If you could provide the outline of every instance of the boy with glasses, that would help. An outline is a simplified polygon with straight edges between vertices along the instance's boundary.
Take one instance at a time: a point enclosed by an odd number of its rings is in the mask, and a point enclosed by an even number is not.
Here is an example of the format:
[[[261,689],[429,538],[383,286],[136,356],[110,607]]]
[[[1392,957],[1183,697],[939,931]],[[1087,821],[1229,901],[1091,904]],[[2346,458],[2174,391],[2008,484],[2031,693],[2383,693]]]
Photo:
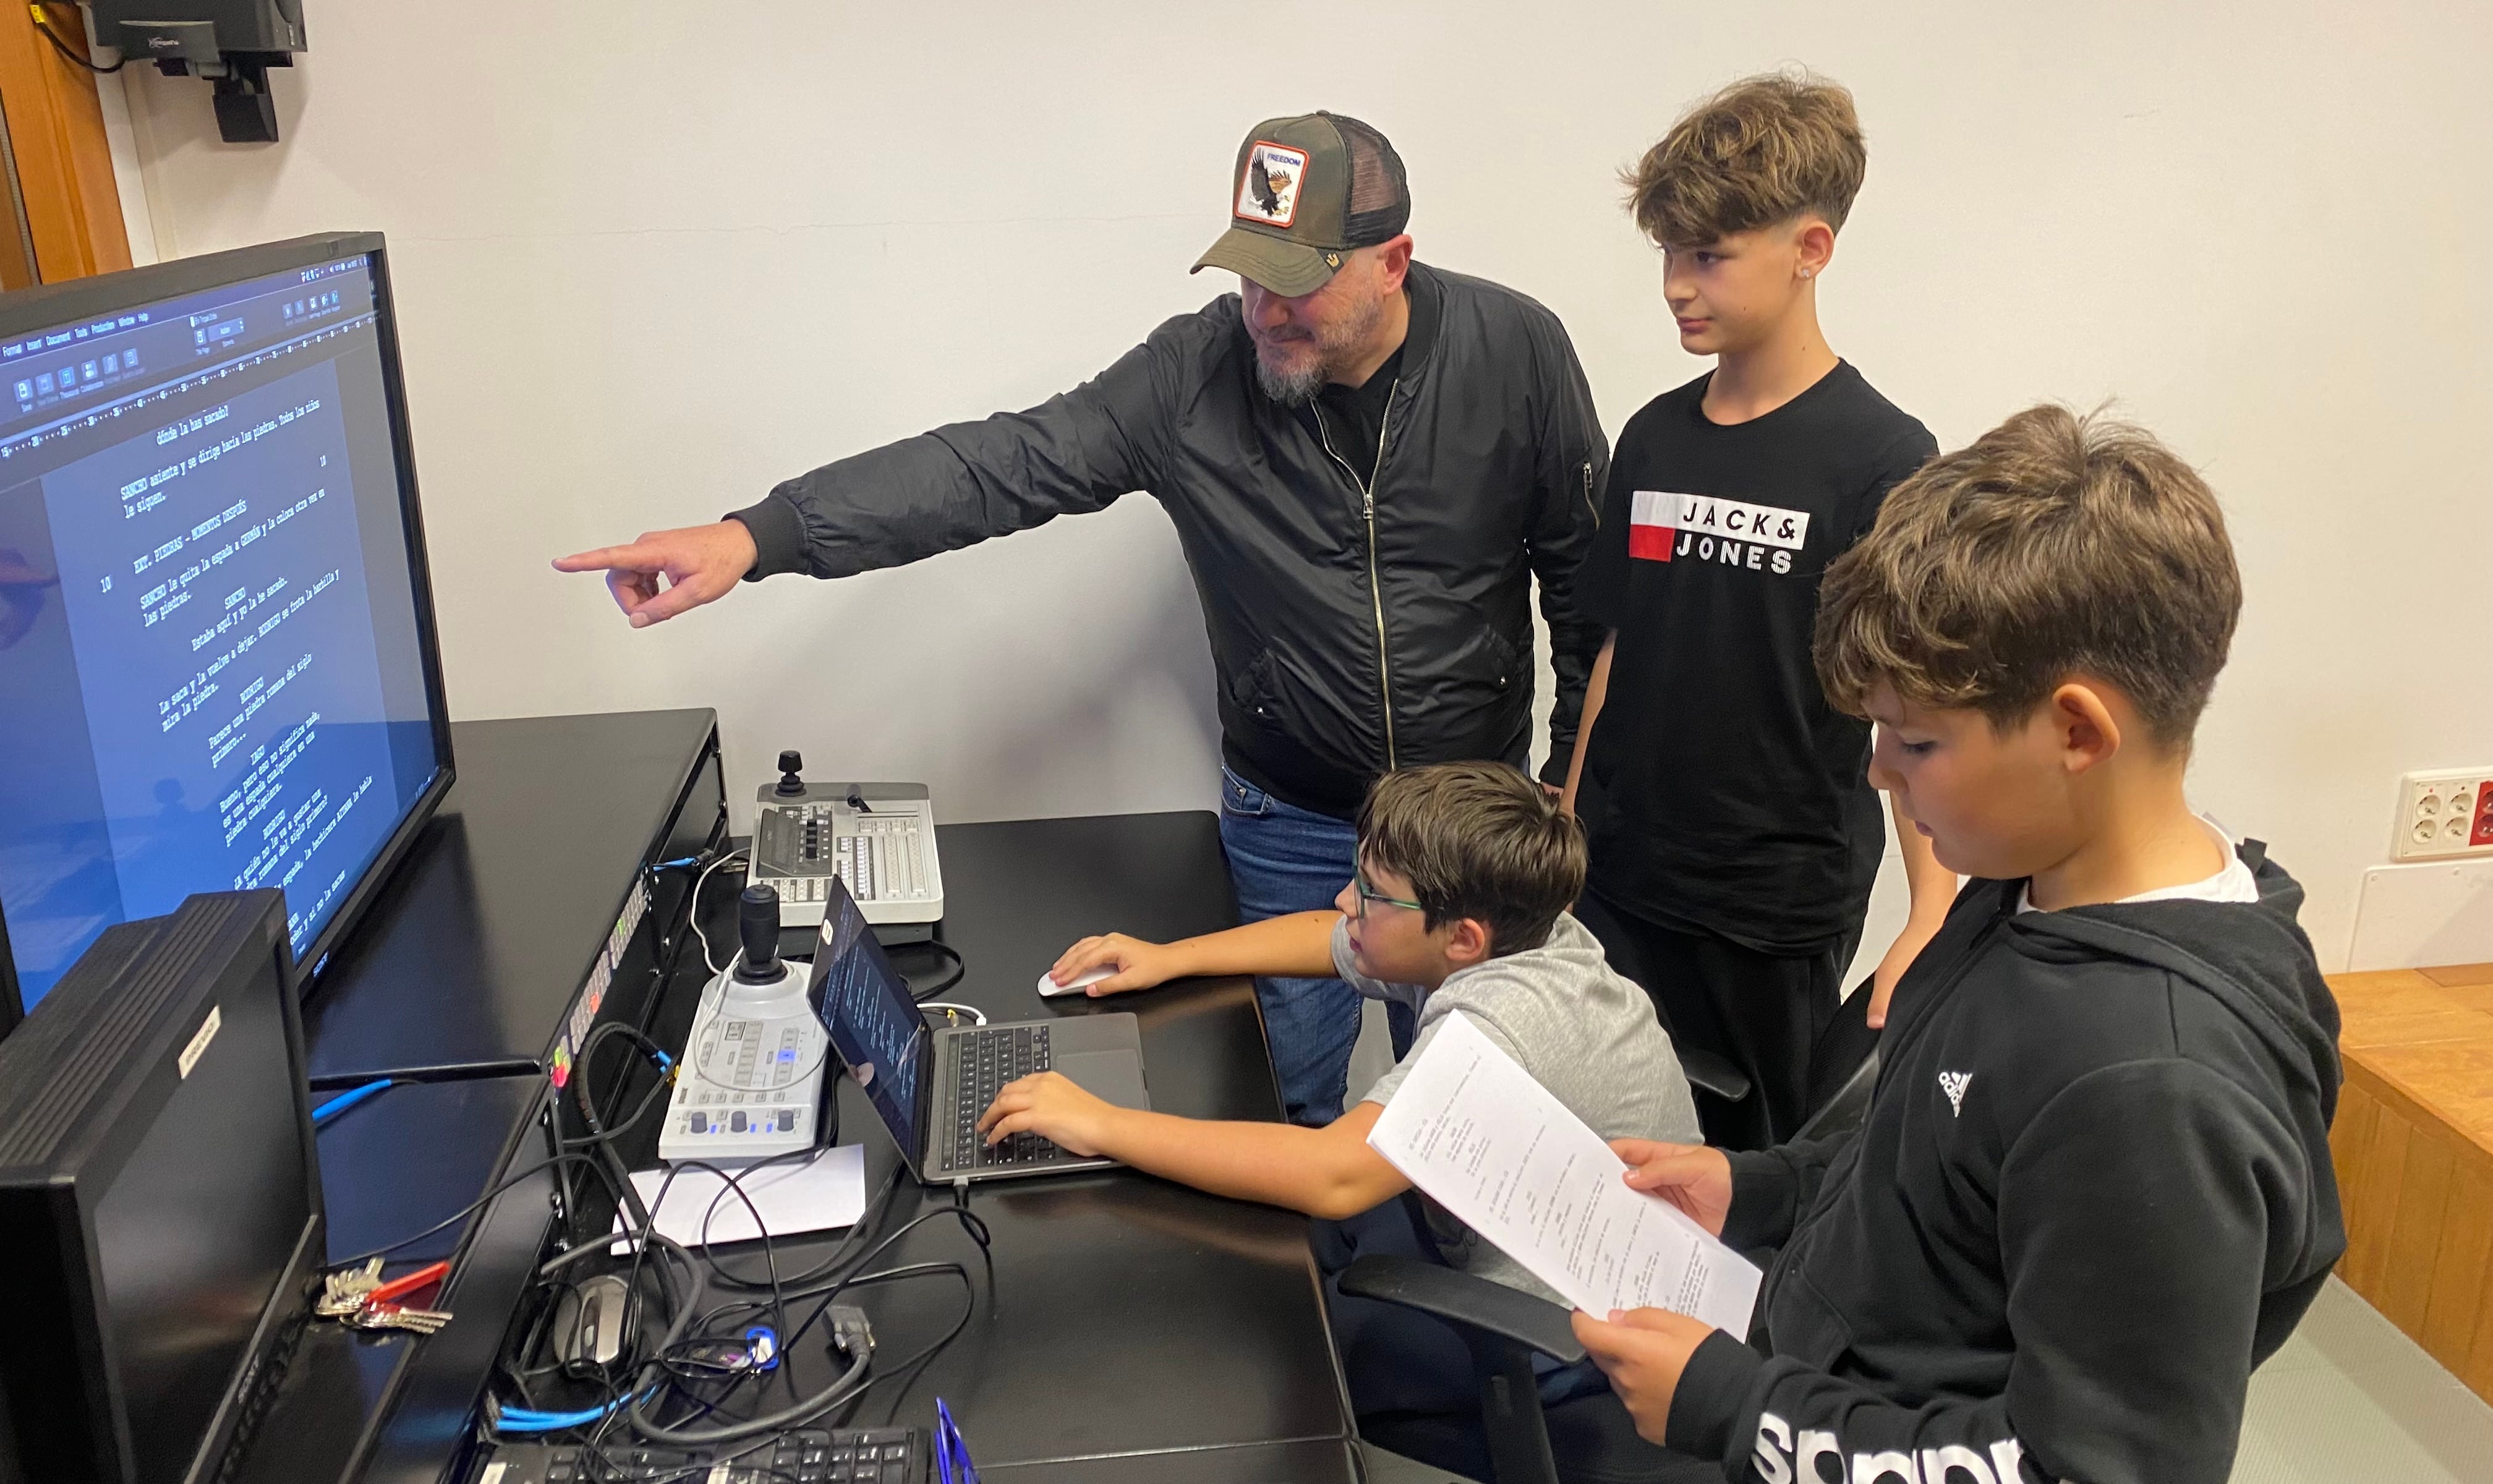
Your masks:
[[[1449,763],[1387,773],[1359,810],[1356,874],[1329,911],[1293,914],[1163,946],[1113,933],[1077,942],[1050,972],[1060,984],[1100,966],[1118,971],[1087,991],[1094,996],[1145,988],[1186,975],[1338,975],[1365,995],[1410,1007],[1419,1026],[1412,1049],[1348,1112],[1324,1127],[1195,1120],[1110,1105],[1052,1073],[1007,1084],[979,1124],[990,1140],[1026,1131],[1217,1195],[1289,1207],[1317,1218],[1318,1260],[1331,1274],[1366,1251],[1425,1256],[1559,1303],[1559,1296],[1446,1213],[1430,1207],[1427,1247],[1395,1199],[1410,1186],[1366,1140],[1413,1061],[1457,1009],[1605,1138],[1691,1139],[1698,1127],[1688,1084],[1645,992],[1607,966],[1598,941],[1566,911],[1581,888],[1586,863],[1581,831],[1538,783],[1502,763]],[[1335,1293],[1329,1299],[1356,1411],[1453,1411],[1477,1403],[1468,1353],[1454,1331],[1431,1317]],[[1544,1375],[1545,1401],[1602,1385],[1598,1371],[1585,1364]]]

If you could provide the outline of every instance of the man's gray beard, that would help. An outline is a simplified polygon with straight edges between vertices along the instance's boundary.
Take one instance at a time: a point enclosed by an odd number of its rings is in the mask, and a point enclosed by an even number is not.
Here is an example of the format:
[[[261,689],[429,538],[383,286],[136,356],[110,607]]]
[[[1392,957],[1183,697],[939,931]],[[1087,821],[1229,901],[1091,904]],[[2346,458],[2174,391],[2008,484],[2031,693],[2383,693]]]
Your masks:
[[[1266,395],[1287,407],[1301,407],[1312,402],[1337,373],[1357,360],[1384,315],[1384,298],[1380,295],[1371,297],[1355,318],[1336,327],[1332,333],[1315,341],[1319,353],[1305,369],[1285,372],[1274,370],[1259,351],[1255,359],[1258,383]]]
[[[1287,407],[1301,407],[1312,402],[1330,379],[1331,372],[1327,357],[1321,355],[1307,362],[1299,370],[1276,371],[1259,353],[1256,358],[1256,373],[1259,385],[1267,396]]]

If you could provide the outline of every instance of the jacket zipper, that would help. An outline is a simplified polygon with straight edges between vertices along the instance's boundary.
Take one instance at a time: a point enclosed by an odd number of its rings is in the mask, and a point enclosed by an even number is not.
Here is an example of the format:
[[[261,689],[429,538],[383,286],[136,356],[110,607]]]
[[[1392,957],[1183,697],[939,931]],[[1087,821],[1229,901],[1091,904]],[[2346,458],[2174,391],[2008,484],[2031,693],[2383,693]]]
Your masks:
[[[1363,516],[1367,532],[1367,564],[1378,653],[1378,671],[1387,750],[1387,772],[1398,767],[1392,707],[1390,668],[1378,573],[1373,477],[1364,483],[1334,448],[1321,410],[1315,416],[1324,449],[1352,480],[1363,496]],[[1392,407],[1398,388],[1398,376],[1389,388],[1388,405],[1380,423],[1374,472],[1381,473],[1382,458],[1391,425]]]

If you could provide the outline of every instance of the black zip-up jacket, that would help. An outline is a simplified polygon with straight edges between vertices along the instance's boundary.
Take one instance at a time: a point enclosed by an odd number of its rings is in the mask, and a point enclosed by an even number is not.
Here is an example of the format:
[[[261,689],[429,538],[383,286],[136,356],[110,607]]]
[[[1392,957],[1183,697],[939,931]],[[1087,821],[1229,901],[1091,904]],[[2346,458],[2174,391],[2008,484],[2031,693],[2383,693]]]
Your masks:
[[[1465,758],[1527,762],[1534,676],[1528,591],[1539,576],[1557,688],[1546,779],[1563,781],[1600,633],[1577,613],[1576,567],[1592,543],[1608,451],[1570,341],[1555,317],[1528,297],[1484,281],[1413,264],[1411,319],[1369,488],[1325,443],[1321,423],[1262,394],[1236,294],[1168,320],[1096,378],[1030,410],[944,428],[842,460],[777,486],[763,503],[737,513],[760,548],[754,577],[797,570],[826,579],[904,563],[1150,491],[1171,515],[1199,592],[1214,658],[1225,762],[1248,781],[1299,806],[1348,818],[1374,777],[1388,768]]]
[[[1731,1480],[1863,1484],[2224,1483],[2237,1449],[2249,1373],[2289,1336],[2346,1245],[2327,1137],[2340,1081],[2336,1009],[2295,917],[2302,890],[2253,842],[2240,848],[2261,888],[2257,904],[2171,899],[2016,915],[2021,883],[1972,882],[1894,994],[1874,1106],[1856,1136],[1733,1157],[1734,1196],[1724,1235],[1734,1247],[1780,1246],[1757,1311],[1766,1355],[1717,1332],[1692,1356],[1667,1421],[1670,1446],[1723,1462]]]

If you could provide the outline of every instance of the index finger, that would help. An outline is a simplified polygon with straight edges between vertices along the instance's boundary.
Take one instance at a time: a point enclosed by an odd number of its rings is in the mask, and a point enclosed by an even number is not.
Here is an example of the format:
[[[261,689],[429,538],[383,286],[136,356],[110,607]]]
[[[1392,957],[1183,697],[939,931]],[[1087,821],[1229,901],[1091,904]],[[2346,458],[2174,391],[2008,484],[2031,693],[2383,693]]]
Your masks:
[[[978,1118],[975,1126],[977,1133],[984,1134],[995,1123],[1016,1111],[1020,1111],[1025,1105],[1013,1092],[1018,1083],[1008,1085],[999,1091],[996,1097]],[[1006,1107],[1008,1099],[1012,1100],[1012,1106]]]
[[[1084,955],[1104,941],[1104,935],[1093,935],[1078,940],[1065,951],[1051,968],[1051,976],[1075,974],[1092,965],[1083,959]]]
[[[604,547],[554,559],[552,564],[556,570],[570,573],[614,569],[659,570],[664,565],[645,544],[637,542]]]

